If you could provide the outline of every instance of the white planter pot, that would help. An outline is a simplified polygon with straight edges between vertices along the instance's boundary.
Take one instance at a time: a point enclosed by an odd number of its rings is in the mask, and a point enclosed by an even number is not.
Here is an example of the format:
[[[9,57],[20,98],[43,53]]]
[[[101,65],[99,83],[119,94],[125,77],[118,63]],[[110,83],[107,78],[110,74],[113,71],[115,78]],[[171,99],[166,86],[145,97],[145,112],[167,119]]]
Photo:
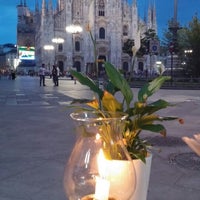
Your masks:
[[[150,155],[146,158],[146,164],[142,162],[142,161],[138,159],[139,160],[133,160],[135,168],[136,176],[136,189],[133,195],[130,199],[131,200],[146,200],[147,198],[147,194],[148,190],[149,182],[151,167],[152,158],[152,154],[148,154]]]

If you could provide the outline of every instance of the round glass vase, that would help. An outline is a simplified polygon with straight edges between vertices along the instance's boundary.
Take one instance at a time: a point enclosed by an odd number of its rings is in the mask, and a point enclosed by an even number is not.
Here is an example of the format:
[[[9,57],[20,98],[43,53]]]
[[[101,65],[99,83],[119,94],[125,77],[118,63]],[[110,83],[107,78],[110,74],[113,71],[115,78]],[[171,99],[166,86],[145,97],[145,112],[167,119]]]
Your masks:
[[[90,112],[83,112],[77,112],[70,115],[75,122],[77,135],[77,139],[65,169],[64,178],[64,186],[66,194],[69,200],[129,200],[135,190],[136,180],[134,165],[123,142],[122,133],[125,123],[126,116],[122,113]]]

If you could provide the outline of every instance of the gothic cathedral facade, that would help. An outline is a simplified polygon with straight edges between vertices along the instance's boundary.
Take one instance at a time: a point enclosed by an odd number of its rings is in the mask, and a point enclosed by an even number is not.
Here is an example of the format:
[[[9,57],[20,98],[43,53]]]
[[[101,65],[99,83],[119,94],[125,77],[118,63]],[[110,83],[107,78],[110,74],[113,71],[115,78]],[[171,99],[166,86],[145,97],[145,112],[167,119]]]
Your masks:
[[[41,0],[41,6],[37,0],[36,0],[35,11],[29,14],[32,20],[30,20],[35,27],[32,33],[34,37],[34,41],[36,60],[36,65],[39,66],[43,63],[51,70],[53,64],[57,64],[63,73],[73,68],[84,73],[95,73],[94,64],[95,62],[104,60],[110,62],[118,68],[128,72],[130,70],[131,60],[130,56],[122,51],[124,43],[127,39],[140,40],[137,36],[140,28],[141,34],[149,28],[156,29],[155,9],[153,9],[154,13],[155,14],[149,13],[147,22],[145,22],[139,18],[138,13],[137,0],[132,0],[132,2],[128,2],[127,0],[57,0],[55,9],[52,0]],[[75,25],[81,27],[83,31],[70,33],[66,31],[66,27],[71,25]],[[18,19],[20,18],[19,8],[23,8],[23,15],[28,12],[24,12],[28,7],[21,1],[21,6],[18,6]],[[99,73],[104,70],[102,62],[97,62]],[[22,35],[18,34],[18,40],[21,44]],[[57,39],[56,43],[52,43],[52,39]],[[49,48],[44,49],[45,45],[53,48]],[[20,20],[18,20],[18,26],[20,27]],[[58,38],[63,40],[59,42]]]

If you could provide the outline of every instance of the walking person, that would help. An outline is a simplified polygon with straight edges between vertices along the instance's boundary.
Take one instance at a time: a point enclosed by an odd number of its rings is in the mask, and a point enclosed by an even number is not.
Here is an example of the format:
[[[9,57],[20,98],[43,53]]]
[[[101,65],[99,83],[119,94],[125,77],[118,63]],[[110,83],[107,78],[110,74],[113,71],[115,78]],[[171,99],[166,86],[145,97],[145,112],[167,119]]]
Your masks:
[[[42,64],[42,65],[39,70],[40,82],[40,87],[41,85],[46,86],[45,83],[45,75],[46,69],[45,68],[45,64]]]
[[[54,85],[54,86],[58,86],[58,70],[56,66],[57,65],[53,65],[52,74]]]
[[[57,68],[57,87],[59,85],[59,81],[60,71],[59,67],[57,66],[56,70]]]

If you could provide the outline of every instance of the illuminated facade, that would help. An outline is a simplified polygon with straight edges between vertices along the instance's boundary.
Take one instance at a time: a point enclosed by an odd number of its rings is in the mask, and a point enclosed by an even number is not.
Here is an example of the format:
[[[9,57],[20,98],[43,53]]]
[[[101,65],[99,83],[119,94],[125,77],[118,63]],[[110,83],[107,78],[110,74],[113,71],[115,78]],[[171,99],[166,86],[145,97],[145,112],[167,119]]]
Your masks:
[[[30,30],[25,36],[21,37],[21,33],[25,26],[18,24],[18,40],[19,44],[34,44],[35,46],[36,65],[39,66],[43,63],[51,69],[53,64],[57,64],[62,72],[66,71],[73,67],[78,71],[86,72],[91,67],[95,60],[105,60],[110,62],[120,69],[124,69],[126,71],[130,71],[131,58],[122,52],[123,43],[128,39],[138,40],[137,33],[140,28],[142,33],[149,28],[156,28],[155,9],[153,16],[151,12],[148,15],[148,19],[146,23],[138,18],[137,0],[133,0],[131,4],[124,0],[57,0],[55,9],[52,3],[52,0],[41,0],[41,8],[37,2],[36,4],[34,13],[28,13],[26,5],[22,6],[22,1],[18,9],[18,18],[19,16],[19,10],[22,15],[27,12],[29,16],[26,22],[31,23]],[[66,27],[73,24],[78,25],[82,27],[83,31],[79,33],[70,33],[66,32]],[[87,28],[89,27],[96,43],[96,53],[94,53],[94,46]],[[51,39],[60,38],[64,39],[64,43],[53,43]],[[47,50],[43,49],[45,45],[53,45],[54,48]],[[103,66],[100,62],[98,65],[99,71],[103,70]],[[34,28],[32,30],[32,24]]]
[[[35,35],[36,31],[35,29],[36,25],[35,24],[37,23],[34,17],[35,13],[31,12],[27,6],[25,0],[23,4],[21,0],[20,4],[17,7],[18,16],[17,31],[17,46],[19,62],[18,71],[21,71],[28,72],[31,70],[35,70],[35,64],[36,66],[35,57],[35,49],[34,51],[35,45]]]

